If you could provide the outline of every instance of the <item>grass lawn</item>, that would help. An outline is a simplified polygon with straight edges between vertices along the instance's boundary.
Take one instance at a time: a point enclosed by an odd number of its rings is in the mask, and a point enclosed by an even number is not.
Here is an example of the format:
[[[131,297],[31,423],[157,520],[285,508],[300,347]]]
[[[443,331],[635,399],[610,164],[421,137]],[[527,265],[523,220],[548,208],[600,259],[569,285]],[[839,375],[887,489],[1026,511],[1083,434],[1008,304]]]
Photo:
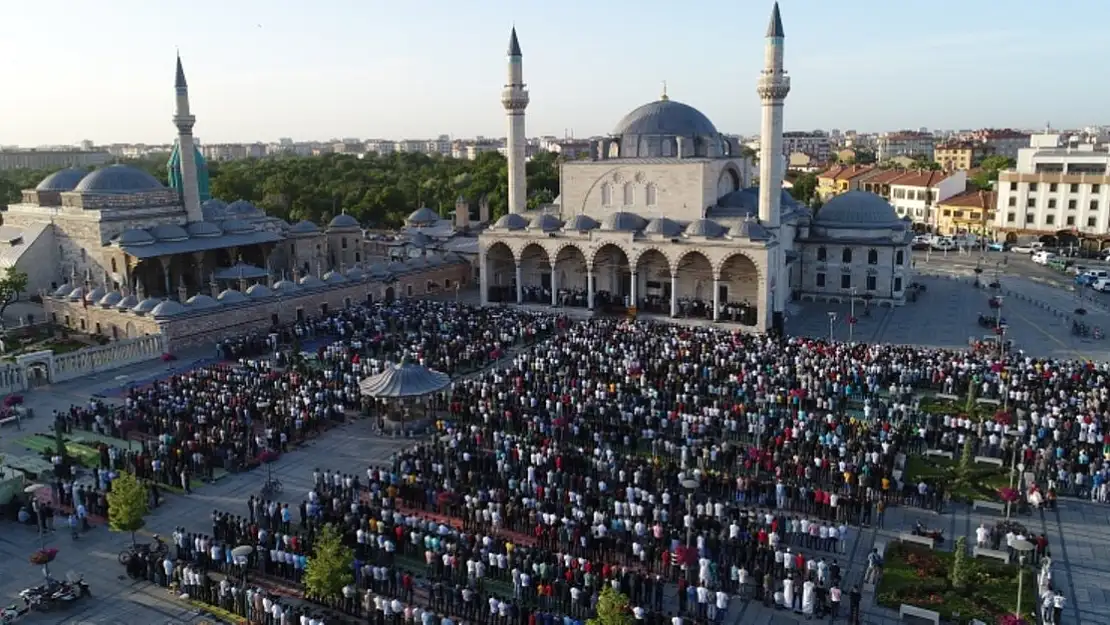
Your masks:
[[[99,466],[99,453],[95,448],[71,441],[66,443],[66,449],[69,455],[80,464],[87,468],[94,468]],[[20,440],[18,444],[28,450],[38,453],[48,453],[52,455],[56,449],[56,444],[53,436],[48,434],[36,434]]]
[[[889,546],[885,553],[883,574],[876,592],[877,601],[882,606],[896,610],[904,603],[940,613],[942,620],[952,620],[954,612],[959,614],[959,622],[966,623],[977,618],[987,623],[996,623],[998,618],[1015,610],[1018,590],[1018,567],[987,560],[967,560],[972,568],[967,589],[961,592],[952,588],[948,579],[954,557],[953,553],[932,551],[923,547],[897,543]],[[1021,612],[1028,622],[1034,623],[1037,604],[1035,571],[1030,568],[1025,571]]]
[[[970,467],[967,483],[956,483],[958,461],[940,457],[915,456],[907,457],[903,480],[908,484],[915,484],[921,480],[934,483],[943,481],[951,486],[951,495],[953,499],[967,501],[977,500],[999,501],[998,490],[1009,486],[1009,475],[1006,469],[991,465],[974,464]]]

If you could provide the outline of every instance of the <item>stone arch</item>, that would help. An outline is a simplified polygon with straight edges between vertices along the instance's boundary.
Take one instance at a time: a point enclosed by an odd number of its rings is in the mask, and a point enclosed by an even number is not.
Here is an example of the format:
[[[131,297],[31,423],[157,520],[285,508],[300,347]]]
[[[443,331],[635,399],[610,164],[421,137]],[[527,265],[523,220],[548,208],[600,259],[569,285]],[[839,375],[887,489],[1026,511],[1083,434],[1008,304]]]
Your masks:
[[[674,261],[671,269],[677,277],[677,293],[679,298],[688,299],[704,302],[711,302],[713,298],[712,290],[714,271],[712,262],[708,255],[700,249],[692,248],[682,251]]]
[[[516,269],[519,265],[518,255],[511,246],[503,241],[496,241],[486,249],[484,266],[482,268],[482,285],[487,291],[489,302],[516,301]]]
[[[584,258],[589,258],[589,256],[576,241],[559,241],[550,252],[549,255],[553,262],[557,262],[564,251],[571,248]]]
[[[715,275],[720,277],[722,272],[728,263],[738,257],[742,257],[752,264],[755,270],[757,278],[762,279],[764,271],[762,266],[758,260],[744,251],[737,250],[725,256],[716,263],[714,267]]]
[[[617,302],[631,294],[631,269],[630,260],[632,256],[627,249],[616,243],[604,243],[594,250],[589,257],[589,266],[594,277],[595,293],[607,294]]]
[[[134,322],[128,321],[125,327],[125,334],[124,332],[126,338],[134,338],[138,336],[138,334]]]
[[[738,251],[724,257],[714,271],[722,290],[721,303],[726,317],[743,325],[753,326],[758,324],[760,308],[769,305],[762,296],[763,269],[755,259],[743,252]]]
[[[722,197],[740,189],[742,185],[742,176],[735,166],[730,164],[723,169],[718,177],[717,188],[717,196]]]
[[[586,306],[585,292],[587,288],[587,276],[588,256],[579,245],[572,242],[563,242],[554,248],[550,256],[558,290],[568,292],[567,297],[560,300],[564,305]]]
[[[540,242],[530,241],[522,246],[516,260],[517,264],[520,268],[520,274],[523,288],[522,295],[525,302],[551,303],[550,290],[552,286],[552,265],[548,250]]]
[[[650,245],[636,250],[630,259],[630,265],[637,268],[641,261],[645,256],[657,254],[663,258],[669,271],[673,272],[675,263],[672,259],[660,246]]]
[[[391,304],[395,299],[395,290],[393,286],[389,286],[385,288],[383,295],[383,301],[387,304]]]

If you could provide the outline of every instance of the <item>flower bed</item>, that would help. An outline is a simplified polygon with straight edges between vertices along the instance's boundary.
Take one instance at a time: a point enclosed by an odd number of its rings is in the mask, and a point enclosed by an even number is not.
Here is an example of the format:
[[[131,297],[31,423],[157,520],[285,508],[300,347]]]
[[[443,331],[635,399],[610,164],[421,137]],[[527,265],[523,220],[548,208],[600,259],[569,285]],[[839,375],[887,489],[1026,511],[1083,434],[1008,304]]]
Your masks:
[[[915,484],[921,480],[934,484],[942,482],[948,486],[953,500],[968,502],[975,500],[1000,501],[1000,489],[1009,486],[1009,477],[1006,469],[992,466],[973,465],[968,469],[966,481],[958,480],[958,460],[952,460],[942,457],[911,456],[907,459],[904,480],[907,484]]]
[[[891,544],[886,550],[883,574],[876,592],[876,600],[882,606],[897,610],[903,603],[938,612],[943,620],[952,620],[954,614],[958,614],[961,623],[977,619],[994,624],[1007,615],[1011,615],[1016,607],[1018,584],[1018,566],[970,559],[965,562],[969,569],[967,586],[963,591],[953,588],[949,577],[955,555],[949,552],[937,552],[913,545]],[[1022,610],[1027,619],[1034,619],[1037,604],[1035,576],[1031,570],[1026,572],[1022,603]]]

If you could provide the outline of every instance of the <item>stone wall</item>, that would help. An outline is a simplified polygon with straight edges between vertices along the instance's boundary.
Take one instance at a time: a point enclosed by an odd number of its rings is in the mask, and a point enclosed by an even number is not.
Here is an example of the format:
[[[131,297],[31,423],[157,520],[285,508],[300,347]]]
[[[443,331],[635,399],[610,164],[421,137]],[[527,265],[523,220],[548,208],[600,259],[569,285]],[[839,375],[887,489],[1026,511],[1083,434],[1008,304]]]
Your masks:
[[[14,363],[0,365],[0,395],[5,395],[20,392],[26,389],[26,379],[22,368]]]
[[[396,276],[396,282],[366,281],[353,281],[232,305],[192,312],[178,316],[159,319],[124,311],[47,297],[44,302],[48,317],[54,322],[83,332],[93,332],[120,339],[157,335],[164,337],[166,351],[176,352],[255,331],[266,331],[275,323],[291,323],[302,317],[319,316],[324,309],[334,310],[368,301],[379,301],[388,297],[416,297],[445,292],[453,292],[456,284],[464,288],[469,282],[470,264],[460,263],[430,267],[424,270]]]
[[[93,374],[116,369],[146,361],[160,358],[165,352],[164,336],[154,335],[114,342],[101,346],[91,347],[68,353],[53,356],[51,379],[53,383],[62,382]]]

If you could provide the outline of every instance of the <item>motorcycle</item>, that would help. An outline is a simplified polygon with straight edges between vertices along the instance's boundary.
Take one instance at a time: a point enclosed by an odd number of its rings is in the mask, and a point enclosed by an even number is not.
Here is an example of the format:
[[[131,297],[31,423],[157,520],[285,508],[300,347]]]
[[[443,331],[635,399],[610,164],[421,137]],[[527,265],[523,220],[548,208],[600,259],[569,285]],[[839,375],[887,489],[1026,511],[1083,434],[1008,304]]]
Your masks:
[[[91,595],[91,589],[81,576],[71,576],[65,582],[49,578],[41,585],[25,589],[19,593],[27,609],[41,611],[49,611],[59,605],[65,607],[80,598]]]
[[[1001,326],[1006,325],[1005,319],[992,315],[981,313],[978,316],[978,323],[981,327],[994,329]]]
[[[1081,322],[1075,321],[1072,325],[1072,334],[1081,337],[1085,337],[1089,336],[1091,332],[1089,326]]]
[[[150,553],[156,554],[160,558],[164,558],[168,552],[168,546],[156,533],[153,537],[153,542],[133,545],[118,554],[118,562],[122,565],[126,566],[133,556]]]
[[[20,608],[15,605],[11,605],[0,610],[0,625],[10,625],[16,621],[20,617],[29,612],[29,608],[25,607]]]
[[[920,523],[916,523],[912,533],[917,536],[920,536],[932,539],[938,545],[944,542],[943,529],[930,529],[925,527]]]

